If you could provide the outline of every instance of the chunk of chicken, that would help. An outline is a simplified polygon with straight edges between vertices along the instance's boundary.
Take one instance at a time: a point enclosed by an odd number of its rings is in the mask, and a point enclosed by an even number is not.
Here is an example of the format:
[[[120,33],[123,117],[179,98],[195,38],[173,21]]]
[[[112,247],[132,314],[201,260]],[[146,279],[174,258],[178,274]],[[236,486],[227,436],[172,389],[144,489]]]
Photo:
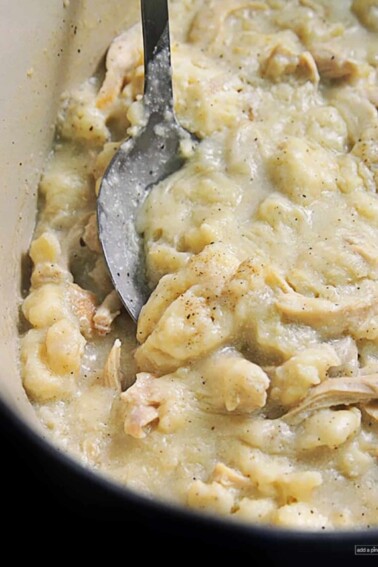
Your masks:
[[[362,405],[361,408],[363,411],[368,417],[370,419],[378,423],[378,401],[374,401],[367,404]]]
[[[378,374],[373,374],[368,376],[332,378],[326,380],[322,383],[312,389],[307,397],[303,402],[283,416],[282,419],[291,424],[296,424],[301,422],[310,414],[320,409],[327,408],[339,405],[351,405],[378,399]]]
[[[238,471],[225,465],[225,464],[220,462],[215,466],[213,471],[211,480],[220,484],[225,487],[229,487],[242,488],[250,484],[250,479],[243,475]]]
[[[319,82],[319,75],[317,67],[311,52],[307,52],[298,53],[284,45],[277,45],[272,51],[261,67],[261,72],[262,76],[274,81],[277,81],[288,75],[294,75],[305,80],[309,80],[316,84]]]
[[[140,24],[135,24],[124,33],[117,37],[112,43],[108,51],[106,62],[106,68],[107,70],[105,80],[99,92],[97,99],[97,107],[101,109],[109,108],[120,93],[127,75],[135,67],[142,62],[142,38]]]
[[[146,437],[146,428],[159,418],[158,406],[160,405],[160,401],[159,397],[155,395],[154,388],[154,383],[155,377],[148,373],[139,373],[136,378],[134,385],[121,395],[121,399],[126,403],[126,415],[124,423],[124,427],[125,433],[135,438],[140,439]]]
[[[352,250],[358,254],[365,260],[370,263],[374,265],[378,263],[378,251],[375,245],[366,238],[361,237],[357,236],[349,235],[344,239],[350,246]]]
[[[135,383],[121,395],[124,411],[124,426],[126,434],[139,438],[143,438],[155,428],[164,433],[172,433],[186,427],[197,405],[194,393],[188,386],[185,381],[181,380],[181,376],[172,374],[157,378],[155,375],[143,372],[137,375]]]
[[[116,339],[111,349],[104,367],[103,374],[103,380],[106,387],[112,388],[117,391],[121,392],[122,377],[121,366],[121,341],[118,339]]]
[[[105,335],[110,333],[113,321],[117,318],[121,311],[121,301],[117,292],[114,290],[110,293],[109,293],[101,305],[97,308],[93,317],[93,323],[95,328],[99,335]]]
[[[158,419],[159,415],[157,409],[152,406],[136,406],[132,411],[125,420],[124,427],[125,433],[135,438],[140,439],[146,437],[145,429]]]
[[[373,313],[373,307],[376,303],[376,297],[377,291],[373,289],[373,286],[366,286],[366,294],[356,293],[355,296],[347,296],[336,303],[336,302],[319,297],[308,297],[292,291],[288,293],[280,293],[276,304],[278,311],[289,320],[302,324],[308,325],[314,328],[320,329],[324,335],[342,334],[346,331],[359,335],[361,330],[361,321],[368,320]]]
[[[339,51],[333,47],[322,45],[317,45],[310,49],[318,70],[321,76],[326,79],[349,79],[358,76],[359,72],[359,64],[355,61],[346,57]]]

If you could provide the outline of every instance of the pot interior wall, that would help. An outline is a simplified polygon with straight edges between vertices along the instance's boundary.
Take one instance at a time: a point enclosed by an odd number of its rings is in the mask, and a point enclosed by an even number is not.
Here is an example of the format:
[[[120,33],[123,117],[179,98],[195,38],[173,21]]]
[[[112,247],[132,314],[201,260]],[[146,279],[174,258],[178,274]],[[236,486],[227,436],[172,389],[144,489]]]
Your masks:
[[[0,123],[1,127],[0,146],[0,263],[2,267],[0,277],[0,397],[31,424],[36,421],[31,407],[23,391],[19,374],[18,353],[18,329],[23,325],[19,308],[23,291],[27,289],[29,272],[27,252],[36,219],[37,189],[42,167],[54,135],[54,124],[61,93],[82,81],[94,72],[113,37],[139,18],[139,0],[24,0],[0,0],[0,52],[3,56],[0,71]]]

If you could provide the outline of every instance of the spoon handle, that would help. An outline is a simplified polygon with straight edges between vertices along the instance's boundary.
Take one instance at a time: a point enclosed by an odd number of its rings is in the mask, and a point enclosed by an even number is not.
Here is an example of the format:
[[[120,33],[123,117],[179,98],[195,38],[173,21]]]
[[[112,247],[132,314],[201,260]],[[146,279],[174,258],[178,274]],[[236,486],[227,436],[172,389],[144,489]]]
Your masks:
[[[170,42],[169,25],[168,0],[141,0],[141,5],[143,32],[144,48],[145,82],[145,101],[150,107],[152,111],[160,113],[173,110],[173,97]]]

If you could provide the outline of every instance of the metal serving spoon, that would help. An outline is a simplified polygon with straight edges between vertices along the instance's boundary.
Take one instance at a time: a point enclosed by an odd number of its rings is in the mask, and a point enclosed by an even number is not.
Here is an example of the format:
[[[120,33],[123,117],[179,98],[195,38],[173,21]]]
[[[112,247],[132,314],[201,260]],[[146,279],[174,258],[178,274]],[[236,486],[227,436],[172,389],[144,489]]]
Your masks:
[[[114,156],[102,180],[97,205],[99,236],[113,283],[131,317],[136,321],[141,309],[151,293],[146,280],[142,236],[137,232],[136,219],[138,210],[152,186],[180,168],[185,161],[180,152],[180,144],[182,140],[192,136],[178,125],[174,115],[173,104],[168,7],[167,0],[141,0],[144,46],[145,85],[143,102],[148,119],[146,125],[138,135],[125,141]]]

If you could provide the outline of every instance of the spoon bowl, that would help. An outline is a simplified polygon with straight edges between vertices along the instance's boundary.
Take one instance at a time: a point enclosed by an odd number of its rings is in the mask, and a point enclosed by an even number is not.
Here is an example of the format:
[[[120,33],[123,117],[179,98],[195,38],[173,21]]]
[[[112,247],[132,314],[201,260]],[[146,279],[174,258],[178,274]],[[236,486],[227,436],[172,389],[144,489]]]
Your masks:
[[[145,67],[145,89],[143,101],[146,118],[146,124],[136,136],[125,141],[116,153],[103,177],[97,203],[97,211],[99,235],[105,258],[114,286],[131,317],[136,322],[141,309],[146,302],[151,292],[146,277],[143,244],[143,240],[137,229],[137,214],[150,189],[156,184],[182,167],[185,160],[181,151],[182,140],[194,138],[176,122],[173,106],[168,8],[166,0],[141,0]]]

